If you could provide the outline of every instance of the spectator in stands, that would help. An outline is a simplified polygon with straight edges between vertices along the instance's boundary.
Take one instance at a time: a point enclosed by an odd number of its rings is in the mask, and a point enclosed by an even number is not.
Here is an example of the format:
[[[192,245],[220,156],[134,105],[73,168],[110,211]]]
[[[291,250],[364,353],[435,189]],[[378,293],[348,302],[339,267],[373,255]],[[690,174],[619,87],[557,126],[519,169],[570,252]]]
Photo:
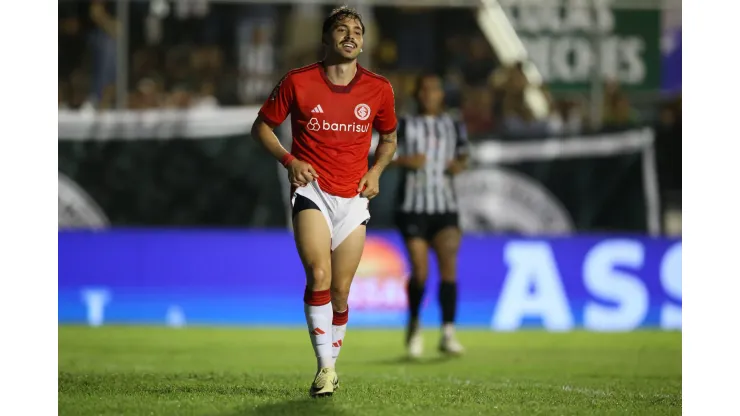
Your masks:
[[[493,96],[486,88],[471,88],[463,94],[462,117],[468,130],[469,136],[473,140],[482,136],[493,134],[495,126],[493,114]]]
[[[602,109],[602,128],[607,131],[623,129],[632,127],[639,123],[639,118],[637,112],[633,109],[627,96],[622,90],[618,82],[614,79],[608,79],[604,84],[604,88],[603,92],[604,98],[604,103]]]
[[[92,0],[89,11],[90,17],[95,26],[91,36],[91,40],[94,64],[93,75],[93,82],[90,100],[90,104],[97,107],[102,98],[106,88],[111,85],[115,85],[116,77],[116,54],[117,56],[116,40],[118,32],[118,23],[114,12],[115,4],[101,0]]]
[[[173,22],[173,33],[177,43],[186,44],[199,43],[213,36],[209,36],[213,30],[211,22],[207,21],[210,13],[210,0],[183,0],[173,2],[173,14],[175,18]]]
[[[186,45],[178,45],[169,48],[166,53],[165,60],[165,65],[163,73],[164,77],[165,85],[171,85],[187,81],[193,77],[193,63],[198,61],[192,57],[193,53],[191,48]]]
[[[529,87],[529,83],[523,71],[523,67],[521,63],[517,63],[509,69],[507,78],[503,88],[503,132],[507,135],[517,137],[542,137],[548,135],[547,121],[540,121],[535,118],[525,99],[525,91]]]
[[[154,79],[150,78],[146,78],[139,81],[136,89],[129,97],[129,107],[133,109],[139,109],[141,110],[159,108],[163,105],[163,89],[161,83]]]
[[[185,84],[179,84],[175,86],[167,97],[165,103],[165,108],[176,109],[182,110],[183,109],[187,109],[191,107],[192,95],[189,87]]]
[[[89,75],[90,74],[79,68],[74,70],[70,76],[68,104],[71,109],[81,109],[89,99],[91,81]],[[91,106],[87,106],[88,110],[93,108]]]
[[[272,30],[260,25],[255,27],[252,31],[249,43],[245,44],[240,47],[240,62],[242,74],[242,87],[240,88],[243,101],[249,103],[255,103],[260,101],[267,97],[277,81],[273,79],[275,71],[275,54],[271,32]]]
[[[376,64],[375,66],[378,71],[382,72],[396,69],[397,65],[398,55],[397,44],[391,39],[387,38],[383,38],[373,52],[374,56],[373,60]]]
[[[580,134],[583,128],[583,119],[579,102],[575,100],[554,100],[550,99],[550,115],[547,121],[549,134],[557,136],[566,136]]]
[[[133,52],[130,62],[130,71],[129,76],[135,79],[141,79],[161,76],[160,72],[158,54],[155,48],[139,48]]]
[[[214,81],[204,81],[201,85],[198,95],[192,99],[193,105],[191,106],[195,109],[205,110],[206,109],[211,109],[219,107],[219,102],[216,96],[216,87]]]
[[[462,92],[465,86],[465,80],[463,71],[468,61],[467,41],[464,36],[458,34],[454,34],[444,39],[445,51],[443,69],[443,77],[445,97],[445,105],[449,108],[460,108],[462,105]]]
[[[468,86],[475,87],[482,87],[487,85],[488,80],[494,69],[496,64],[492,49],[488,42],[481,36],[474,36],[470,39],[469,48],[469,57],[463,68],[463,74],[465,82]]]
[[[60,2],[58,6],[59,7],[58,58],[58,76],[61,82],[68,83],[73,71],[81,66],[85,50],[85,35],[83,25],[79,15],[79,4],[76,2]],[[70,95],[66,92],[65,96]]]
[[[603,128],[606,130],[613,130],[633,127],[639,123],[639,118],[637,112],[633,109],[629,100],[625,94],[621,92],[616,92],[611,96],[606,108],[605,108],[603,120]]]
[[[114,110],[117,108],[117,104],[116,99],[117,89],[115,84],[109,84],[104,87],[97,108],[100,110]]]

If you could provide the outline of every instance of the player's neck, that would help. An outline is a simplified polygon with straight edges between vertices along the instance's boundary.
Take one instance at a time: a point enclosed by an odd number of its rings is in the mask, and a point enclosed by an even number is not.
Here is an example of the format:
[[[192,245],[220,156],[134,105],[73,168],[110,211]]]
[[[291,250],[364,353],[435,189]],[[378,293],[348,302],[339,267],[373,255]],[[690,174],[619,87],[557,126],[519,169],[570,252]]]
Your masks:
[[[328,56],[323,62],[324,67],[327,79],[333,84],[339,86],[346,86],[353,80],[357,72],[358,68],[356,60],[340,62],[331,59]]]

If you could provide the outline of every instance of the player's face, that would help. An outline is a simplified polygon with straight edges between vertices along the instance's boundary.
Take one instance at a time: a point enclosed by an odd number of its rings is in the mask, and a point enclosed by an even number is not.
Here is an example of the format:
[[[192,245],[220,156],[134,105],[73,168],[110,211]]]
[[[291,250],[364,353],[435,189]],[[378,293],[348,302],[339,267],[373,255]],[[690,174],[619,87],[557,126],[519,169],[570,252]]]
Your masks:
[[[433,77],[427,77],[422,80],[421,83],[418,97],[424,112],[434,113],[439,112],[442,108],[444,97],[444,93],[441,81],[437,76]]]
[[[355,19],[350,18],[346,18],[336,23],[330,34],[331,49],[337,54],[343,58],[350,60],[356,59],[360,53],[363,45],[363,39],[362,28],[359,22]]]

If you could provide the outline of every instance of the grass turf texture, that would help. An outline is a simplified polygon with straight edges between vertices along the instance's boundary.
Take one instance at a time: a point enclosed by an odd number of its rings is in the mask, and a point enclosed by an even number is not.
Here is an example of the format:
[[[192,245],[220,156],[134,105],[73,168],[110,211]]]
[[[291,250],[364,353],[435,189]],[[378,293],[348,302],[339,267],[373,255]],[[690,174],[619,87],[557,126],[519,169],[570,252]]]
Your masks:
[[[412,363],[403,359],[402,332],[349,329],[338,363],[341,388],[332,398],[310,399],[307,392],[315,372],[315,362],[307,331],[295,330],[122,327],[95,328],[59,326],[59,415],[340,415],[490,415],[595,415],[618,414],[641,415],[677,415],[681,413],[681,332],[574,333],[459,331],[459,338],[467,348],[466,356],[442,360],[436,351],[438,331],[425,332],[426,357]]]

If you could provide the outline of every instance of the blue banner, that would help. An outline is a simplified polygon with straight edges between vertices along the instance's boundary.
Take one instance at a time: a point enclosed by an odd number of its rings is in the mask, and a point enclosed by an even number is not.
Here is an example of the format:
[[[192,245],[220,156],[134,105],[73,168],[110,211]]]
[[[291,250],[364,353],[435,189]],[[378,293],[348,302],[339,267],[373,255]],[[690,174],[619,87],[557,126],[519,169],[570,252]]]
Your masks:
[[[222,230],[114,230],[106,231],[60,231],[58,235],[59,301],[59,322],[89,324],[236,325],[305,326],[302,299],[305,283],[303,269],[294,248],[292,235],[286,231]],[[682,309],[681,272],[682,241],[675,239],[628,236],[584,236],[529,238],[467,235],[463,240],[459,258],[458,321],[461,326],[485,327],[500,331],[536,327],[558,332],[580,328],[599,331],[624,331],[647,327],[680,330]],[[394,232],[371,232],[349,297],[351,326],[396,327],[405,324],[405,284],[409,267],[400,237]],[[438,326],[440,315],[437,299],[438,276],[433,255],[430,260],[430,275],[422,314],[426,326]]]
[[[663,91],[672,93],[675,92],[681,92],[682,88],[682,28],[680,27],[664,30],[662,41],[662,50],[661,63],[662,77],[661,87]]]

